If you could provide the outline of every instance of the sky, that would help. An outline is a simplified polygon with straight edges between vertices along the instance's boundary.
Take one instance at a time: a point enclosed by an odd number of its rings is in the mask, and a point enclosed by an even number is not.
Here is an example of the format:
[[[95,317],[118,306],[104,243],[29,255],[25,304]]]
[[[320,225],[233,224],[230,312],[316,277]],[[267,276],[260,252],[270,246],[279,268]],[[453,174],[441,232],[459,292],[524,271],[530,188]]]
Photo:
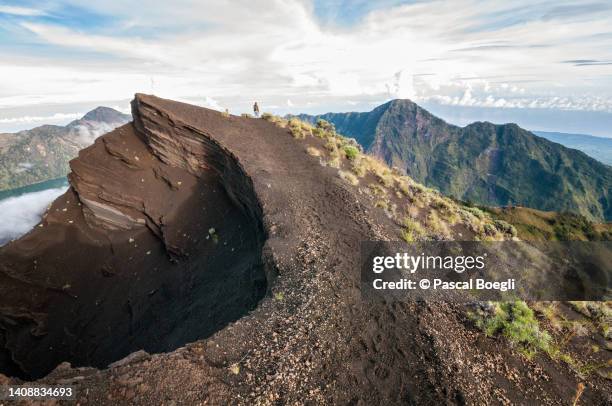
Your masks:
[[[78,0],[0,1],[0,132],[16,131],[45,123],[62,124],[78,117],[100,104],[127,112],[134,93],[143,92],[236,113],[249,112],[256,99],[264,111],[278,113],[322,113],[330,111],[366,111],[393,98],[409,98],[452,123],[464,125],[472,121],[515,122],[527,129],[591,134],[612,137],[612,1],[509,1],[441,0],[437,1],[363,0],[228,0],[126,0],[84,1]]]

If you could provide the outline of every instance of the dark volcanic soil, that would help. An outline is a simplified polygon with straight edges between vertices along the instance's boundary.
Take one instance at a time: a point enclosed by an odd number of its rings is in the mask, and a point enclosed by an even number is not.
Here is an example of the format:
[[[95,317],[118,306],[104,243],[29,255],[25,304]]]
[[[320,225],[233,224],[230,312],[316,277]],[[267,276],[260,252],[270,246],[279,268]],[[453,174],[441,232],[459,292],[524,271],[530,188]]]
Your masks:
[[[73,163],[72,191],[55,202],[42,227],[1,251],[3,346],[22,363],[21,371],[46,371],[62,360],[68,360],[38,382],[75,385],[81,404],[419,404],[570,404],[580,379],[565,365],[542,358],[528,362],[502,340],[493,340],[466,326],[465,312],[456,306],[438,303],[368,303],[361,300],[359,274],[360,243],[364,240],[397,240],[400,228],[373,204],[372,198],[339,178],[337,169],[322,166],[304,150],[309,146],[323,148],[321,139],[295,140],[287,130],[263,120],[222,115],[214,111],[139,94],[133,104],[134,125],[105,136]],[[610,401],[608,382],[594,380],[588,384],[579,404],[604,404]],[[140,351],[104,369],[74,368],[89,360],[99,366],[141,346],[150,351],[170,350],[190,340],[196,341],[167,353],[151,355]],[[44,366],[26,350],[33,348],[44,358],[43,346],[65,342],[63,351],[50,350]],[[218,244],[205,239],[211,226],[218,232]],[[248,315],[265,288],[264,273],[269,294]],[[101,341],[93,340],[109,325],[113,326]],[[52,318],[58,318],[34,329],[36,321]],[[0,383],[18,381],[0,377]],[[99,295],[107,301],[96,306]]]

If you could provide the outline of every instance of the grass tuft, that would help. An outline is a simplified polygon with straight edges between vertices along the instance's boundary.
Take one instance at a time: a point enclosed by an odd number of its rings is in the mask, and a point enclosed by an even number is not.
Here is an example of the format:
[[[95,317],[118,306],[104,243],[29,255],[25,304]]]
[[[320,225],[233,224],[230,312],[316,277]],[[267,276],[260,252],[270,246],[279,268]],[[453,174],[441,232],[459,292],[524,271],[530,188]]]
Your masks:
[[[310,155],[316,157],[320,157],[322,154],[322,152],[318,149],[314,147],[311,146],[306,149],[306,152]]]
[[[365,176],[367,172],[367,167],[366,162],[361,156],[354,159],[351,163],[351,170],[360,178]]]
[[[425,231],[421,225],[418,221],[409,217],[405,217],[403,221],[404,227],[401,234],[403,239],[407,242],[412,242],[416,241],[420,239],[426,235]]]
[[[355,186],[359,184],[359,179],[353,174],[349,172],[340,170],[338,173],[339,173],[340,178],[352,185]]]
[[[547,332],[540,329],[538,320],[536,319],[533,311],[524,301],[518,301],[510,302],[492,303],[493,309],[491,314],[483,315],[471,315],[477,326],[483,330],[487,336],[501,335],[507,338],[509,342],[518,347],[519,351],[529,358],[533,357],[538,351],[542,351],[550,355],[554,355],[556,351],[553,345],[552,338]]]

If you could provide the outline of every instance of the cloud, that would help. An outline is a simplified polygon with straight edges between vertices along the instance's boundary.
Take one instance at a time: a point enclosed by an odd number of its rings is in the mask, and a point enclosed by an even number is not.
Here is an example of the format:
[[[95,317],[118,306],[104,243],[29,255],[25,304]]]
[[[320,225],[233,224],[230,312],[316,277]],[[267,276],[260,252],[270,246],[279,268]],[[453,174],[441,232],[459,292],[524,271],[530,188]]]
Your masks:
[[[85,147],[91,145],[95,140],[97,138],[102,135],[112,131],[116,128],[118,123],[90,122],[86,125],[82,125],[72,126],[71,130],[76,131],[77,134],[76,141],[81,147]]]
[[[68,188],[58,188],[25,194],[17,197],[8,198],[0,201],[0,246],[25,234],[33,228],[40,220],[49,204],[66,191]]]
[[[439,91],[430,91],[424,90],[418,98],[420,102],[435,102],[443,105],[508,109],[546,109],[566,111],[571,111],[612,112],[612,100],[608,97],[601,97],[590,95],[555,96],[557,95],[529,93],[523,86],[531,83],[531,81],[519,80],[509,82],[478,78],[458,78],[448,83],[440,84],[435,82],[431,83],[429,77],[418,77],[419,89],[438,87]]]
[[[17,16],[31,17],[36,16],[43,16],[47,14],[43,10],[30,8],[13,6],[0,5],[0,14],[7,14]]]
[[[212,109],[220,111],[222,110],[222,108],[218,102],[218,101],[209,96],[205,96],[207,97],[204,97],[203,106]]]
[[[157,60],[161,62],[167,61],[172,56],[162,52],[163,48],[153,42],[147,42],[137,39],[126,41],[120,38],[106,36],[86,35],[66,28],[51,25],[23,22],[22,27],[43,38],[49,43],[69,47],[79,48],[126,57],[150,60]]]
[[[612,65],[612,61],[602,61],[590,59],[579,59],[575,60],[570,60],[562,61],[562,63],[571,64],[575,66],[595,66],[608,65]]]
[[[546,109],[566,111],[578,111],[607,112],[612,111],[612,102],[604,99],[594,99],[586,97],[577,97],[573,98],[567,97],[529,98],[512,98],[496,97],[489,95],[485,97],[473,97],[471,90],[466,90],[462,96],[446,96],[436,95],[423,99],[422,102],[434,101],[444,105],[448,105],[470,107],[480,107],[510,109]]]
[[[592,14],[606,12],[612,10],[612,5],[604,2],[590,2],[592,3],[574,4],[557,6],[550,9],[543,17],[543,19],[568,18],[583,18]]]
[[[585,64],[596,63],[601,62],[593,59],[592,59],[577,59],[573,60],[565,60],[560,63],[573,64]]]
[[[390,98],[404,98],[409,99],[415,97],[414,82],[414,76],[407,72],[403,70],[394,73],[393,79],[391,83],[387,85],[387,90]]]
[[[22,123],[26,124],[41,123],[45,123],[63,121],[77,119],[83,116],[83,113],[56,113],[52,115],[42,116],[24,116],[16,117],[0,118],[0,124],[7,124]]]
[[[237,112],[249,112],[253,100],[285,110],[330,109],[332,101],[382,102],[391,97],[432,100],[460,105],[562,106],[567,109],[610,109],[612,94],[608,63],[612,58],[610,29],[612,17],[599,2],[596,12],[554,1],[481,2],[474,0],[440,0],[432,2],[385,2],[383,6],[370,7],[366,2],[338,2],[332,7],[305,0],[265,1],[178,0],[174,2],[156,0],[145,2],[110,0],[103,2],[57,0],[53,13],[63,6],[86,10],[93,15],[104,15],[106,24],[74,27],[69,21],[41,19],[22,21],[14,28],[38,46],[30,53],[9,48],[0,62],[0,76],[12,78],[0,84],[0,108],[21,106],[30,117],[37,106],[62,103],[124,100],[139,91]],[[361,10],[337,25],[332,17],[354,9]],[[495,81],[522,85],[505,87]],[[469,92],[466,78],[473,78]],[[597,55],[585,60],[584,55]]]

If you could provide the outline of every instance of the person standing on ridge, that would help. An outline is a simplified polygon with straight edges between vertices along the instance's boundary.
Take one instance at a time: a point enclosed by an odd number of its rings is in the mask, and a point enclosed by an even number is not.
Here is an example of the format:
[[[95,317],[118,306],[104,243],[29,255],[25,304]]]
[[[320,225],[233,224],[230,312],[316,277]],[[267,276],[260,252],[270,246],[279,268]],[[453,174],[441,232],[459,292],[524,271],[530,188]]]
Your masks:
[[[253,108],[254,113],[255,117],[259,117],[259,113],[260,113],[259,107],[257,102],[255,102]]]

